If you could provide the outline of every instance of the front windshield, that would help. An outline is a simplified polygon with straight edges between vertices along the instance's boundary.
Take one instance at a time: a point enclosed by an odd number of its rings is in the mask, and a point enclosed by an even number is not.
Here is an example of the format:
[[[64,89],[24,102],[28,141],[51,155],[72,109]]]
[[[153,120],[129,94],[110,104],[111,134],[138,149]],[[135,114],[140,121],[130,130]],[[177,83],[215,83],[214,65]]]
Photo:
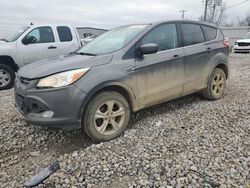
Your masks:
[[[244,38],[246,39],[250,39],[250,32],[248,32],[245,36]]]
[[[128,26],[120,27],[105,33],[95,39],[80,49],[77,53],[80,54],[93,54],[97,55],[102,54],[111,53],[120,49],[127,45],[127,44],[135,38],[138,34],[142,32],[142,30],[148,25],[130,25],[132,26]]]
[[[8,42],[12,42],[18,39],[20,35],[21,36],[27,29],[31,28],[28,26],[27,26],[20,28],[20,29],[7,37],[4,39]]]

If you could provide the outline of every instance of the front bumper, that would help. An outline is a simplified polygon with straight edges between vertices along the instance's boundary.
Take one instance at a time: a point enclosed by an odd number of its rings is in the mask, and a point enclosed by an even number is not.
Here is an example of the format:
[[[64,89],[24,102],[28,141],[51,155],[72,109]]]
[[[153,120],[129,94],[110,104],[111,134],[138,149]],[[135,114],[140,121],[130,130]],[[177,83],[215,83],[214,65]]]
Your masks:
[[[37,80],[32,80],[23,82],[22,79],[17,77],[15,84],[15,105],[23,116],[26,122],[37,125],[48,127],[67,129],[77,129],[81,127],[81,113],[82,105],[86,97],[86,94],[75,86],[71,85],[65,87],[52,89],[36,89]]]

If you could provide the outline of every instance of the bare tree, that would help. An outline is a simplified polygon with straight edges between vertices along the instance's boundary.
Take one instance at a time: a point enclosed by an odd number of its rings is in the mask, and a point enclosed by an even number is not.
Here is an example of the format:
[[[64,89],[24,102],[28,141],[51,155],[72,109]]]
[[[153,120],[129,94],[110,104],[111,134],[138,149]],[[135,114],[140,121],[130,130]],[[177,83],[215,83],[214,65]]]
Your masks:
[[[243,18],[237,17],[236,20],[237,20],[235,25],[238,26],[250,26],[250,12],[249,12],[246,17],[247,18],[241,19]]]
[[[213,23],[218,26],[222,24],[224,24],[225,21],[227,17],[225,13],[226,9],[226,3],[222,3],[224,4],[222,6],[218,6],[211,4],[213,5],[208,5],[207,18],[207,22]],[[198,19],[201,21],[205,20],[204,19],[204,16],[202,16]]]
[[[218,15],[216,20],[214,20],[214,22],[217,26],[224,25],[227,18],[227,15],[225,13],[226,9],[226,5],[224,2],[223,5],[222,5],[217,13]]]
[[[236,20],[235,26],[245,26],[245,22],[244,19],[240,18],[242,17],[237,17]]]
[[[250,11],[249,11],[245,20],[247,26],[250,26]]]

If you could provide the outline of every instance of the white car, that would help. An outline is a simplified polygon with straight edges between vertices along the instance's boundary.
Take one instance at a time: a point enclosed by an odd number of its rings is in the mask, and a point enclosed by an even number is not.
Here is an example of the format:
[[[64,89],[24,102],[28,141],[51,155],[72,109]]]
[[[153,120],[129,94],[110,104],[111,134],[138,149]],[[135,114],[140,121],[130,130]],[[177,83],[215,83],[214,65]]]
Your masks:
[[[20,68],[30,63],[44,59],[48,59],[62,55],[65,55],[77,50],[81,47],[81,41],[77,31],[74,27],[67,25],[64,24],[60,25],[32,25],[26,26],[17,31],[13,34],[0,41],[0,90],[8,89],[13,87],[14,82],[15,78],[15,72]]]
[[[235,53],[240,52],[246,52],[250,53],[250,32],[249,32],[245,35],[244,39],[237,40],[235,43],[234,47],[234,51]]]

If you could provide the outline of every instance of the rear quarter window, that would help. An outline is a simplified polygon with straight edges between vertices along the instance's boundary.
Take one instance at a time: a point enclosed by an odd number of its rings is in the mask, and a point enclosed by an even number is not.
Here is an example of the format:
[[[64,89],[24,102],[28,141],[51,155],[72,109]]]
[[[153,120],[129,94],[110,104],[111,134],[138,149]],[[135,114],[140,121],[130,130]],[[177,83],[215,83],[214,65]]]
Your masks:
[[[72,36],[70,28],[66,26],[59,26],[58,25],[57,30],[59,36],[60,42],[67,42],[72,41]]]
[[[205,33],[208,41],[215,40],[217,36],[217,29],[213,27],[202,25],[204,26],[202,26]]]
[[[218,29],[218,40],[224,40],[225,39],[224,35],[220,29]]]

